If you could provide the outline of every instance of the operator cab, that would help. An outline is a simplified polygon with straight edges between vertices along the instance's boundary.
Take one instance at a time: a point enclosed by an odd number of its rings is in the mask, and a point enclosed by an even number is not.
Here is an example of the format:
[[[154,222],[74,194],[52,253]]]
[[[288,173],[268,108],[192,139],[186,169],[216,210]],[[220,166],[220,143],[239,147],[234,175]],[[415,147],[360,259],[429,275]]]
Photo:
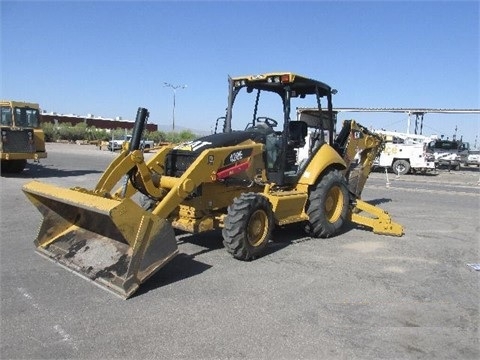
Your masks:
[[[234,115],[234,103],[238,103],[237,96],[245,89],[247,94],[253,95],[253,115],[250,122],[245,128],[245,132],[257,132],[265,134],[265,156],[268,180],[280,186],[296,183],[299,177],[313,156],[324,143],[333,143],[334,121],[332,107],[332,94],[337,93],[327,85],[321,82],[291,73],[270,73],[260,75],[229,78],[229,99],[224,124],[224,132],[232,132],[232,119]],[[310,117],[309,121],[297,120],[292,120],[292,102],[301,99],[305,99],[308,95],[310,99],[315,99],[319,115]],[[275,107],[270,103],[280,100],[280,102],[281,114],[269,117],[259,115],[261,106],[263,112],[267,108],[270,114]],[[307,154],[301,160],[298,156],[301,151]],[[326,99],[327,106],[322,108],[321,102]],[[243,107],[236,105],[235,110]],[[313,130],[309,137],[309,128]],[[274,100],[272,98],[269,94],[273,94]],[[301,150],[308,147],[307,151]]]

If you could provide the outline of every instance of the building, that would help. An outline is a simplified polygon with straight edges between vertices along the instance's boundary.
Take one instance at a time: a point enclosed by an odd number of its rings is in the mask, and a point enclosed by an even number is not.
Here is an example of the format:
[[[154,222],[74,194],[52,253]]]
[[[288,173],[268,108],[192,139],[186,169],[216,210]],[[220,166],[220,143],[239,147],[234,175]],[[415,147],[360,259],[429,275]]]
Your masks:
[[[48,113],[44,111],[40,115],[40,123],[52,123],[56,124],[69,123],[73,125],[80,123],[85,123],[89,126],[94,126],[98,129],[114,130],[118,128],[130,130],[133,129],[135,122],[130,120],[123,120],[119,117],[114,119],[110,118],[97,117],[91,114],[84,116],[80,116],[73,114],[58,114],[54,112]],[[146,123],[146,130],[151,132],[158,130],[158,125],[151,123]]]

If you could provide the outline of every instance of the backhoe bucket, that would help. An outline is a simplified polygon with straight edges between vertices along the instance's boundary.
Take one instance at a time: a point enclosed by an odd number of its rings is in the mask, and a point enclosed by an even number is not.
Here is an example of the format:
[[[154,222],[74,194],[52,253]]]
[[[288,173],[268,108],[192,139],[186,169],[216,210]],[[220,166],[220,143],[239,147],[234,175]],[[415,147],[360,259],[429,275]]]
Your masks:
[[[38,252],[64,267],[125,299],[131,296],[146,279],[157,271],[179,252],[173,230],[169,223],[144,210],[131,199],[115,200],[94,195],[80,189],[65,189],[34,181],[24,185],[23,190],[26,195],[44,216],[35,244]]]

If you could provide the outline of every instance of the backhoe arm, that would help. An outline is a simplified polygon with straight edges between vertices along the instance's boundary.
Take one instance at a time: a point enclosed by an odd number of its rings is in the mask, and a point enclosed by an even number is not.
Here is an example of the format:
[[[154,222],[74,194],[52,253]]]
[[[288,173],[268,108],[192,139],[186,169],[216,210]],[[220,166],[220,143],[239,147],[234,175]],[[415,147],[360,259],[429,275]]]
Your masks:
[[[347,170],[346,174],[349,184],[349,190],[359,198],[362,192],[369,175],[372,169],[373,163],[375,159],[380,153],[384,146],[382,137],[370,131],[366,128],[352,120],[344,121],[344,126],[350,126],[350,134],[344,146],[343,158],[347,165]]]
[[[339,133],[344,135],[340,148],[343,158],[347,165],[346,176],[348,180],[348,184],[352,199],[350,214],[350,221],[357,224],[371,228],[374,233],[387,235],[402,236],[404,232],[402,225],[393,222],[389,214],[385,211],[360,199],[360,197],[372,168],[375,159],[383,149],[384,145],[383,139],[381,136],[370,131],[366,128],[352,120],[348,120],[344,122],[344,129]]]

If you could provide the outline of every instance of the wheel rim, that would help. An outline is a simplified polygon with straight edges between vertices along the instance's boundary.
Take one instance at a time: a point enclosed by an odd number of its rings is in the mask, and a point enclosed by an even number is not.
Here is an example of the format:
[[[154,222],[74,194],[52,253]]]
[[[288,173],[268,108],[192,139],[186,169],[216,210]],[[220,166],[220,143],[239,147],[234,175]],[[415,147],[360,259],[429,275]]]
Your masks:
[[[334,223],[340,218],[342,211],[343,207],[344,195],[339,186],[333,186],[329,191],[326,198],[325,205],[325,210],[326,218],[330,223]]]
[[[250,218],[247,229],[248,242],[254,247],[260,245],[264,241],[268,231],[268,220],[267,215],[264,211],[260,210],[256,210]]]
[[[403,173],[405,170],[405,166],[402,164],[398,164],[396,168],[397,172],[399,173]]]

